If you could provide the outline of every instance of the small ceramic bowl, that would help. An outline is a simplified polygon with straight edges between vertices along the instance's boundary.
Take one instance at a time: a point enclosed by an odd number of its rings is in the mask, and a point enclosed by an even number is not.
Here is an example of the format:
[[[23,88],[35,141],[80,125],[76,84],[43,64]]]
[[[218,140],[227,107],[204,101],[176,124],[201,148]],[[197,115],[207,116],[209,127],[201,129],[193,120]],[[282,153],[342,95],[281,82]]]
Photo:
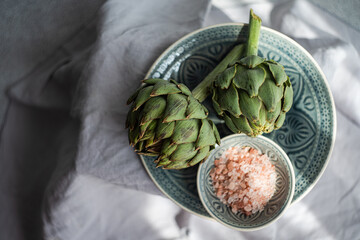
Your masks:
[[[205,208],[214,219],[223,224],[234,229],[242,231],[251,231],[260,229],[276,221],[284,212],[291,203],[294,194],[295,182],[295,174],[291,163],[286,153],[278,145],[268,138],[261,136],[255,138],[249,137],[243,134],[236,134],[225,137],[221,141],[221,145],[214,149],[206,161],[199,166],[197,177],[197,187],[200,199]],[[271,162],[275,167],[277,176],[276,179],[276,189],[274,194],[262,212],[258,212],[248,216],[240,211],[235,214],[231,210],[231,208],[221,202],[215,194],[210,175],[211,170],[214,166],[214,160],[219,158],[227,149],[234,146],[244,147],[247,146],[257,149],[262,154],[266,154]]]

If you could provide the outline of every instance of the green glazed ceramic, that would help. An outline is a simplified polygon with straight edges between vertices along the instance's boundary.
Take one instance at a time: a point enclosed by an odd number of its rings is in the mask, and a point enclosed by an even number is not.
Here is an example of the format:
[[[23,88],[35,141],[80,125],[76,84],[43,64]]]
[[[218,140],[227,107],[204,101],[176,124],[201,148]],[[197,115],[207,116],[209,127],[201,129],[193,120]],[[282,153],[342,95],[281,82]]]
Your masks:
[[[285,123],[280,129],[264,136],[271,139],[279,145],[288,155],[294,168],[296,181],[293,201],[297,201],[306,195],[319,179],[326,167],[334,144],[336,120],[335,115],[335,108],[332,96],[323,73],[310,54],[294,41],[282,34],[268,28],[262,27],[259,42],[259,56],[278,61],[283,65],[292,83],[294,91],[294,103],[292,108],[286,115]],[[239,43],[245,42],[247,35],[247,25],[233,23],[214,26],[198,30],[184,37],[176,42],[165,51],[151,67],[145,78],[153,78],[174,79],[185,84],[192,89],[207,75],[233,46]],[[153,163],[154,157],[142,157],[143,164],[152,179],[162,192],[180,206],[189,211],[204,217],[209,217],[199,198],[196,185],[197,166],[183,170],[169,170],[157,169]],[[210,112],[209,117],[215,122],[222,137],[232,134],[225,125],[216,115],[209,97],[204,103]]]
[[[221,139],[221,145],[213,150],[207,160],[199,166],[197,177],[197,187],[200,198],[203,205],[208,212],[214,219],[223,224],[234,229],[244,231],[251,231],[260,229],[276,221],[284,212],[291,202],[293,197],[295,186],[295,175],[291,161],[281,147],[268,138],[260,136],[255,138],[249,137],[243,134],[234,134]],[[224,152],[229,148],[234,146],[241,147],[247,146],[257,149],[260,153],[268,156],[271,162],[275,167],[277,176],[276,181],[276,190],[273,196],[262,212],[258,212],[248,216],[240,212],[234,214],[229,207],[225,205],[217,198],[213,188],[210,173],[214,166],[214,160],[219,159]]]

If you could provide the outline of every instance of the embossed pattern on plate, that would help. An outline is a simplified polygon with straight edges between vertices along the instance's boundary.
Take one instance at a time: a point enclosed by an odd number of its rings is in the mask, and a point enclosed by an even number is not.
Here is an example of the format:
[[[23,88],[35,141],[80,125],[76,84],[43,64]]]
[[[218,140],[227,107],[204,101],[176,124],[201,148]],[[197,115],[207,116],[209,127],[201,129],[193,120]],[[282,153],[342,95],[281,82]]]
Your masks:
[[[282,128],[264,136],[273,140],[282,147],[289,157],[294,167],[296,178],[295,192],[293,202],[301,199],[316,183],[325,169],[334,144],[336,120],[335,115],[335,108],[331,94],[323,73],[311,56],[299,45],[288,37],[273,30],[262,27],[259,44],[259,55],[279,62],[284,65],[286,71],[293,85],[294,93],[294,104],[291,110],[287,113],[285,122]],[[146,78],[152,78],[174,79],[185,84],[192,89],[204,78],[234,45],[245,41],[247,34],[247,26],[242,24],[224,24],[202,29],[186,36],[175,43],[161,55],[148,72]],[[170,171],[156,168],[152,157],[142,157],[143,163],[150,176],[158,187],[177,204],[187,210],[204,217],[209,217],[199,199],[196,188],[196,175],[197,167],[179,171]],[[209,117],[215,122],[222,137],[232,134],[226,127],[222,120],[218,119],[212,107],[211,101],[209,98],[203,102],[210,112]]]

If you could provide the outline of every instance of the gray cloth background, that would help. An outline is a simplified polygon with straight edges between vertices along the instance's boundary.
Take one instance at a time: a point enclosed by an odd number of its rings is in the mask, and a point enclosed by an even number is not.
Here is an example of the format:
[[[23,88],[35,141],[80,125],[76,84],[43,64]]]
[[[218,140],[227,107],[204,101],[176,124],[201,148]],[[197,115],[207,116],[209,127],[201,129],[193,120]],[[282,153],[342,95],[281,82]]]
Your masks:
[[[360,104],[359,50],[353,40],[359,37],[359,32],[343,21],[333,17],[328,12],[305,1],[258,1],[254,3],[232,0],[214,1],[212,7],[208,0],[190,1],[143,0],[139,1],[109,0],[102,6],[103,1],[65,1],[61,3],[43,2],[38,0],[32,4],[14,1],[0,2],[1,30],[5,33],[0,35],[1,73],[1,90],[7,94],[0,94],[2,127],[0,145],[0,239],[258,239],[359,239],[360,211],[359,166],[360,110],[353,108]],[[131,92],[139,86],[140,81],[156,58],[171,44],[185,34],[203,26],[232,21],[247,22],[250,6],[262,17],[264,26],[268,26],[289,35],[307,49],[315,58],[327,76],[337,106],[338,128],[336,143],[332,158],[324,175],[309,195],[295,205],[276,223],[260,231],[249,233],[236,232],[213,221],[205,220],[183,211],[163,196],[149,178],[139,160],[127,143],[127,132],[123,127],[128,108],[124,104]]]
[[[201,27],[210,6],[208,0],[195,1],[185,0],[175,2],[162,0],[144,1],[108,1],[94,18],[80,16],[74,19],[75,25],[65,29],[70,39],[66,41],[57,24],[46,23],[49,18],[53,18],[50,8],[57,8],[51,4],[45,5],[48,9],[41,8],[41,3],[36,4],[37,10],[29,10],[34,14],[45,12],[38,20],[41,25],[29,26],[30,30],[20,23],[31,17],[27,15],[18,23],[24,31],[9,36],[17,41],[10,46],[17,53],[5,52],[4,57],[9,56],[3,71],[14,65],[22,50],[14,47],[23,43],[37,46],[36,38],[25,41],[20,40],[25,36],[37,33],[37,28],[46,27],[41,33],[57,38],[51,31],[56,31],[62,38],[50,43],[61,45],[51,54],[45,51],[40,57],[30,51],[29,55],[37,60],[48,54],[48,58],[42,61],[29,73],[9,87],[7,93],[10,100],[3,126],[0,151],[1,157],[1,178],[2,188],[8,193],[1,196],[2,209],[1,220],[6,225],[0,235],[6,239],[40,239],[43,234],[40,213],[41,206],[44,220],[50,227],[53,220],[52,211],[61,201],[70,183],[81,175],[93,176],[121,186],[160,194],[146,173],[139,160],[127,142],[127,132],[124,128],[124,121],[128,107],[124,104],[130,95],[139,85],[147,70],[159,55],[172,43],[182,36]],[[20,16],[19,12],[11,11],[11,2],[4,2],[4,17]],[[58,12],[65,21],[61,23],[67,26],[73,24],[67,17],[73,17],[73,13]],[[9,71],[9,76],[4,76],[8,88],[12,75],[19,76]],[[54,231],[50,228],[48,235],[54,235],[60,226],[55,225]],[[100,2],[90,2],[91,8],[96,9]],[[24,72],[28,71],[28,67],[19,65],[19,71]],[[77,5],[63,9],[74,11]],[[42,44],[49,43],[39,36]],[[15,11],[22,10],[20,2]],[[9,45],[9,40],[5,38],[3,42]],[[80,13],[84,9],[79,7]]]

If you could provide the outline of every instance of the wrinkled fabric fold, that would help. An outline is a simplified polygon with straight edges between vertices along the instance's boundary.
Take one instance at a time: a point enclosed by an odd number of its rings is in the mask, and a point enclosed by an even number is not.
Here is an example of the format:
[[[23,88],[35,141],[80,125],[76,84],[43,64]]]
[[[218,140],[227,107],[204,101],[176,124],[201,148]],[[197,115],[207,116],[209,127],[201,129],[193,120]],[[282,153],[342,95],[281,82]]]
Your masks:
[[[139,85],[154,60],[170,45],[180,37],[202,26],[210,7],[209,0],[194,1],[186,0],[171,2],[162,0],[148,1],[138,1],[112,0],[104,4],[97,18],[87,24],[67,42],[25,76],[10,87],[7,93],[12,102],[9,106],[2,136],[1,154],[8,159],[22,159],[16,164],[25,165],[26,158],[34,163],[34,168],[43,169],[38,177],[33,176],[30,172],[26,175],[29,180],[29,189],[42,181],[43,191],[38,197],[42,197],[42,215],[45,226],[45,237],[50,237],[65,226],[54,214],[66,199],[73,184],[81,176],[88,176],[123,187],[159,194],[161,194],[147,174],[139,159],[128,144],[124,121],[128,108],[125,100]],[[9,145],[9,136],[20,136],[30,134],[14,145]],[[21,133],[15,126],[21,119],[28,121]],[[7,181],[15,179],[16,175],[5,174],[2,178]],[[47,167],[39,168],[40,160],[35,162],[35,158],[47,162]],[[60,211],[70,214],[72,210],[65,205]],[[26,222],[27,229],[31,229],[31,223]],[[33,237],[41,235],[38,230]],[[25,149],[35,149],[29,153]],[[20,171],[13,167],[13,172]],[[37,212],[36,217],[41,222]]]
[[[214,1],[224,12],[217,9],[208,17],[210,6],[209,0],[190,1],[142,0],[138,1],[110,0],[101,8],[98,18],[83,26],[81,30],[26,76],[11,86],[7,92],[10,102],[1,134],[0,147],[0,186],[4,193],[0,197],[4,210],[2,219],[15,215],[3,224],[3,228],[18,227],[17,235],[0,235],[8,239],[104,239],[301,239],[333,238],[338,239],[354,239],[360,234],[357,227],[360,222],[358,214],[359,210],[358,145],[360,133],[360,111],[356,108],[360,103],[359,93],[358,47],[354,41],[359,33],[312,4],[304,0],[249,3],[233,1]],[[182,210],[170,201],[157,195],[162,195],[146,172],[140,160],[128,143],[125,119],[129,107],[125,105],[127,99],[138,86],[152,64],[167,47],[184,35],[207,25],[235,21],[247,22],[250,6],[263,18],[263,25],[277,30],[289,36],[309,51],[318,63],[326,76],[334,97],[337,109],[338,123],[337,143],[327,169],[319,182],[308,196],[295,205],[277,222],[269,227],[257,232],[239,233],[211,221],[205,220]],[[310,11],[317,21],[311,21]]]

